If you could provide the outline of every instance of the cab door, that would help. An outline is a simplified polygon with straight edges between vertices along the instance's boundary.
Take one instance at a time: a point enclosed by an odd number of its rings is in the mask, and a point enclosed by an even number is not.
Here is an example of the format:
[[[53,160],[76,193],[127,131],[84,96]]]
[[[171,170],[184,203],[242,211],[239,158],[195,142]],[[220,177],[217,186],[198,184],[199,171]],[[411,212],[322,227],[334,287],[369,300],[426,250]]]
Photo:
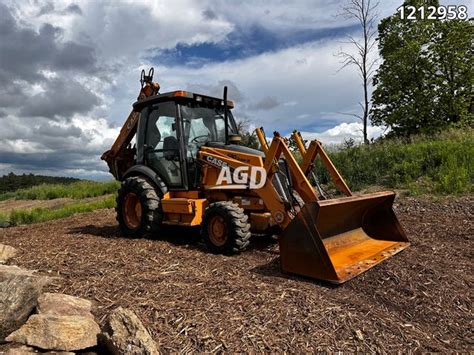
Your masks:
[[[145,137],[144,141],[145,145],[144,153],[147,166],[154,170],[164,181],[168,188],[173,189],[183,187],[183,168],[180,157],[178,126],[178,122],[176,112],[176,106],[174,102],[165,102],[151,107],[146,122]]]

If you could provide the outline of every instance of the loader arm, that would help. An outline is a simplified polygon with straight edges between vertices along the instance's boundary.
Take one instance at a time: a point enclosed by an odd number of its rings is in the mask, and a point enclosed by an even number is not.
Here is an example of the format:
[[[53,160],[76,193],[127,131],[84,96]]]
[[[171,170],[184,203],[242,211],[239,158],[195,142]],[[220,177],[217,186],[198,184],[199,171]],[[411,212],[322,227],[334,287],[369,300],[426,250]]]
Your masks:
[[[298,164],[283,138],[276,131],[269,147],[262,129],[257,129],[257,135],[265,155],[264,167],[269,175],[265,186],[257,194],[261,197],[272,216],[282,229],[279,239],[281,267],[284,271],[337,283],[342,283],[358,275],[409,246],[407,237],[392,208],[395,196],[394,192],[382,192],[357,196],[353,196],[351,192],[318,141],[312,141],[307,150],[299,133],[293,136],[303,158],[301,165]],[[278,167],[277,162],[281,155],[285,157],[293,182],[293,187],[303,199],[305,205],[296,213],[279,201],[271,177]],[[348,196],[334,199],[319,200],[315,190],[306,176],[313,170],[313,161],[319,153],[335,184]],[[284,218],[278,219],[281,215],[281,208],[286,208]],[[264,190],[273,190],[271,194],[263,193]],[[236,159],[234,166],[242,163]]]
[[[117,180],[120,180],[125,172],[133,165],[134,154],[134,150],[127,148],[136,133],[140,113],[132,110],[126,120],[118,136],[114,142],[111,148],[102,154],[101,159],[107,162],[110,171]],[[158,93],[160,87],[158,83],[152,83],[153,73],[150,69],[149,75],[145,76],[143,70],[141,80],[142,86],[138,98],[138,102]]]
[[[294,131],[291,136],[295,142],[298,149],[302,157],[301,168],[304,174],[307,176],[314,171],[314,162],[319,153],[319,155],[324,165],[328,171],[336,187],[347,196],[352,196],[352,193],[348,186],[334,165],[318,140],[312,140],[307,150],[304,143],[304,142],[299,131]]]
[[[318,154],[329,173],[336,187],[347,196],[352,196],[352,193],[348,186],[322,147],[322,143],[316,140],[311,141],[309,148],[307,150],[300,133],[297,131],[293,131],[292,137],[303,159],[300,165],[303,174],[307,177],[313,174],[314,166],[314,161]],[[256,129],[256,134],[261,146],[262,150],[266,153],[269,149],[263,128],[261,127]],[[299,177],[294,175],[292,169],[292,179],[295,181],[300,181]],[[317,184],[318,191],[322,194],[319,188]]]

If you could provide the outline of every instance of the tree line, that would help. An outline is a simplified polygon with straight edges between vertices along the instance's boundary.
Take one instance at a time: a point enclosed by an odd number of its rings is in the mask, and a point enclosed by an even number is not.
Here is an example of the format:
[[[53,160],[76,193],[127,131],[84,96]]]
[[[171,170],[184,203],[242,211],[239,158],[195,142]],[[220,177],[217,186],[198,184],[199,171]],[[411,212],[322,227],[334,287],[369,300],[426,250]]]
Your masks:
[[[15,191],[21,188],[26,188],[37,185],[44,184],[68,184],[79,180],[79,179],[68,177],[58,177],[28,174],[17,175],[11,171],[9,174],[4,175],[0,177],[0,193],[11,192]]]

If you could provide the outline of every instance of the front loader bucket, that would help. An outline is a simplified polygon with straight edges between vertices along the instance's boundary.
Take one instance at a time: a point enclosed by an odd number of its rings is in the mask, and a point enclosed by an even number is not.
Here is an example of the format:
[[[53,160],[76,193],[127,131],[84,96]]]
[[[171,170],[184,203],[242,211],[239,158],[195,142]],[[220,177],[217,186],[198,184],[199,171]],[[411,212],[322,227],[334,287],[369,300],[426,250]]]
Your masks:
[[[405,233],[393,211],[392,207],[395,196],[394,192],[383,192],[371,194],[306,203],[284,231],[279,239],[281,262],[283,271],[340,284],[356,276],[395,254],[408,247],[409,243]]]

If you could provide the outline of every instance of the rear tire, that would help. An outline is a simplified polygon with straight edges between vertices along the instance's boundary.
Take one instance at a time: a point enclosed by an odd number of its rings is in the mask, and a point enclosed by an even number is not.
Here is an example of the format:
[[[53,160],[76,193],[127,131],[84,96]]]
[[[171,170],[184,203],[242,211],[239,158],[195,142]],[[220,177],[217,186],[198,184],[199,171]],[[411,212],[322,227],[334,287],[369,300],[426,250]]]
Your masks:
[[[248,245],[251,234],[250,231],[250,225],[248,222],[248,216],[244,214],[244,210],[234,203],[225,201],[219,202],[211,203],[206,210],[203,219],[201,233],[204,241],[208,249],[213,253],[230,255],[239,253],[245,249]]]
[[[158,232],[161,226],[162,216],[160,205],[160,198],[155,188],[143,177],[136,176],[130,177],[123,181],[118,193],[116,209],[117,217],[121,231],[126,237],[138,238],[142,237],[147,233],[154,233]]]

